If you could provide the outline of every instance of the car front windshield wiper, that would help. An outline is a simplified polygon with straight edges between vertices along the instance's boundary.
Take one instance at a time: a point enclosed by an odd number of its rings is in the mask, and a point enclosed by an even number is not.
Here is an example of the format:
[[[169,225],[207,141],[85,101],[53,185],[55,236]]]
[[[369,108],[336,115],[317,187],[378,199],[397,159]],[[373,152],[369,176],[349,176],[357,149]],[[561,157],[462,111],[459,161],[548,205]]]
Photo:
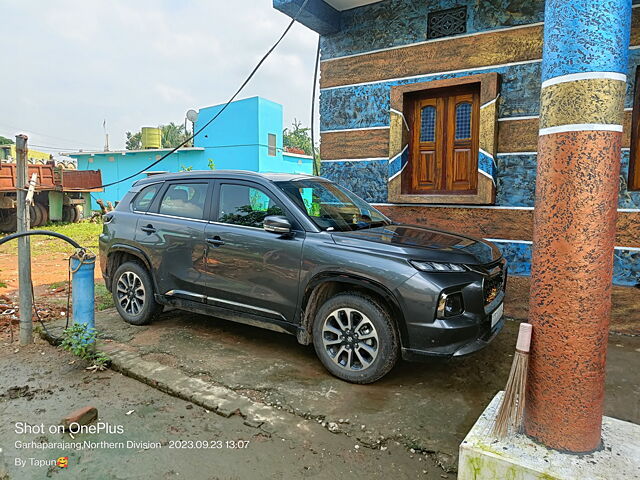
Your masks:
[[[358,224],[358,228],[356,228],[356,230],[367,229],[375,228],[388,225],[388,222],[381,220],[379,221],[373,221],[369,223],[362,225]]]

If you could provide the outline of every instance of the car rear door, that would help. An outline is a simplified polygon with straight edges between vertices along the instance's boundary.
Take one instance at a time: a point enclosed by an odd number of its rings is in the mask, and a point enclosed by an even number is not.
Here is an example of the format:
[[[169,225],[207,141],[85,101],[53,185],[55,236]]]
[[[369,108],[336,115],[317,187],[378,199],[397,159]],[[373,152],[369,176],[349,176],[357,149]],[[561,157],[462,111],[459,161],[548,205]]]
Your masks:
[[[227,308],[280,320],[294,321],[296,311],[302,248],[305,235],[291,214],[270,190],[256,183],[245,181],[218,180],[215,187],[211,221],[205,228],[205,236],[208,244],[207,261],[210,294],[208,302],[219,307]],[[290,235],[274,234],[263,230],[262,223],[267,215],[285,215],[295,228]]]
[[[159,294],[179,297],[191,300],[202,302],[207,292],[206,259],[207,246],[204,235],[210,208],[213,182],[195,179],[191,180],[166,182],[161,192],[157,195],[148,211],[138,219],[135,240],[151,261],[154,276]]]

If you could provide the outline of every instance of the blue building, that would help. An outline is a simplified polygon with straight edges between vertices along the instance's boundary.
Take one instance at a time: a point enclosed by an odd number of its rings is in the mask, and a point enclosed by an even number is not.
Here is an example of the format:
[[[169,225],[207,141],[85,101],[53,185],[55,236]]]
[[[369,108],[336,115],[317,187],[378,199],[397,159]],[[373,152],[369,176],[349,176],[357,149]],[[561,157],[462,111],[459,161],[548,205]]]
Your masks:
[[[283,109],[281,105],[260,97],[253,97],[233,102],[209,125],[204,128],[195,138],[193,147],[180,149],[150,169],[150,171],[176,172],[182,169],[204,170],[211,169],[237,169],[261,172],[312,173],[313,165],[312,157],[285,152],[283,148]],[[116,181],[138,172],[159,159],[172,149],[146,149],[100,152],[75,152],[65,154],[76,159],[80,170],[101,170],[104,185]],[[107,188],[95,197],[115,203],[121,199],[135,181],[145,177],[147,173],[141,173],[131,179]],[[223,105],[200,108],[194,131],[198,131],[222,110]],[[92,207],[98,208],[94,199]]]

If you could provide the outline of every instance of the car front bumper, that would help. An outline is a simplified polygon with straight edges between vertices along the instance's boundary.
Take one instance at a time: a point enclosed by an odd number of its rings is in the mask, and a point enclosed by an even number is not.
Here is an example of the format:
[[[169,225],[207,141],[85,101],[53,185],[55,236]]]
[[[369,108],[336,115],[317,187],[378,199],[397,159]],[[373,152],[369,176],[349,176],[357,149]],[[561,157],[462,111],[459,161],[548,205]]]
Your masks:
[[[465,272],[460,274],[416,275],[400,287],[397,292],[403,305],[404,320],[404,329],[402,339],[402,355],[404,360],[421,360],[427,357],[450,357],[467,355],[486,347],[504,327],[503,305],[505,295],[504,291],[505,281],[500,290],[490,303],[485,305],[484,284],[486,277],[476,272]],[[462,314],[445,318],[437,318],[436,308],[441,292],[461,292],[465,308]],[[506,275],[506,267],[503,262],[504,275]]]
[[[402,358],[407,361],[425,361],[432,357],[458,357],[468,355],[476,352],[488,346],[495,338],[504,326],[505,321],[504,316],[491,328],[486,328],[480,331],[480,336],[474,339],[465,340],[458,343],[452,344],[445,348],[426,349],[406,348],[402,347]]]

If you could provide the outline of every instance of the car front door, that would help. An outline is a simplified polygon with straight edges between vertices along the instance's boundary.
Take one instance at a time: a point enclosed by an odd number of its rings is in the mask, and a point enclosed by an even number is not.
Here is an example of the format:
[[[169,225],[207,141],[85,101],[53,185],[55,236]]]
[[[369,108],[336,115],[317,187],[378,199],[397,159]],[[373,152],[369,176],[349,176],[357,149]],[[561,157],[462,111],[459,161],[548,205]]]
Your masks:
[[[211,221],[206,227],[205,236],[208,243],[207,262],[210,295],[209,304],[281,320],[293,321],[296,311],[302,248],[305,236],[303,230],[297,226],[295,220],[275,195],[262,186],[249,182],[219,180],[216,184]],[[263,219],[269,215],[283,215],[289,219],[293,227],[291,234],[276,234],[263,230]]]
[[[136,241],[150,259],[159,294],[180,297],[189,300],[202,302],[207,291],[205,227],[207,223],[205,216],[209,214],[210,198],[212,194],[212,182],[205,180],[167,182],[147,212],[138,219],[135,237]]]

